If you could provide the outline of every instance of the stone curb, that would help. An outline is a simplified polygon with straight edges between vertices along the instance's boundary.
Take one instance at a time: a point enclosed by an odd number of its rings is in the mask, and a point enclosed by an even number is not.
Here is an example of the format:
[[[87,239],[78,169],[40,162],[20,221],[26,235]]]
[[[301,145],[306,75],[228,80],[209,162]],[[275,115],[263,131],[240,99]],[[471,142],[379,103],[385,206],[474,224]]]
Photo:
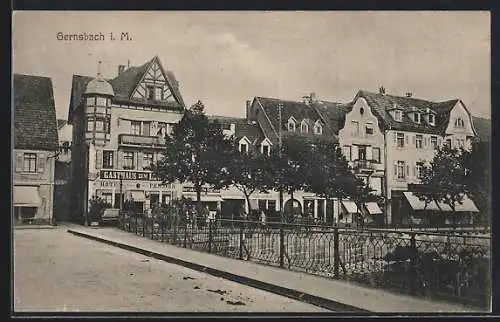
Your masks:
[[[238,275],[225,271],[208,267],[203,265],[162,254],[126,244],[88,234],[71,229],[68,229],[67,232],[77,236],[100,242],[157,259],[170,263],[182,266],[201,272],[259,289],[272,293],[283,296],[337,312],[352,312],[369,314],[371,311],[345,304],[325,298],[306,293],[250,278],[242,275]]]
[[[41,226],[33,225],[31,226],[14,226],[14,230],[20,230],[37,229],[54,229],[58,227],[56,226]]]

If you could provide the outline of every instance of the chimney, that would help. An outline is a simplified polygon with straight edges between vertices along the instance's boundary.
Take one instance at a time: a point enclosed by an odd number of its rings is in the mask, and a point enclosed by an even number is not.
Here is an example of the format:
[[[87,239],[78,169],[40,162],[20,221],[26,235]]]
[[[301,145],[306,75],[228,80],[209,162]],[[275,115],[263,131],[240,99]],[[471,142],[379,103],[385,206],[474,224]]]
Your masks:
[[[231,135],[234,135],[235,133],[235,124],[233,123],[230,124],[230,129]]]
[[[385,95],[386,92],[385,87],[381,86],[380,88],[379,86],[379,92],[380,94]]]
[[[317,95],[313,92],[311,93],[310,94],[309,99],[309,103],[312,104],[316,102],[317,101],[316,96]]]
[[[246,114],[247,120],[249,123],[252,118],[253,118],[251,114],[251,102],[252,101],[248,100],[246,102]]]
[[[412,93],[410,92],[406,92],[405,96],[406,94],[406,98],[407,96],[408,98],[412,97]]]
[[[124,72],[125,68],[125,65],[118,65],[118,75],[120,75]]]

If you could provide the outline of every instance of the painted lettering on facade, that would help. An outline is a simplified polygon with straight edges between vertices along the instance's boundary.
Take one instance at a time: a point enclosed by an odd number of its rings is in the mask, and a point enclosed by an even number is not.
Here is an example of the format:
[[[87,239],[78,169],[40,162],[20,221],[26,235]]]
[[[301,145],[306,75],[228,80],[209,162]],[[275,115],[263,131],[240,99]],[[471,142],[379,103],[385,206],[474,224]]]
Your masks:
[[[103,179],[117,179],[119,180],[120,178],[124,180],[144,180],[148,181],[151,180],[151,173],[149,172],[131,171],[109,170],[101,170],[100,174],[100,178]]]

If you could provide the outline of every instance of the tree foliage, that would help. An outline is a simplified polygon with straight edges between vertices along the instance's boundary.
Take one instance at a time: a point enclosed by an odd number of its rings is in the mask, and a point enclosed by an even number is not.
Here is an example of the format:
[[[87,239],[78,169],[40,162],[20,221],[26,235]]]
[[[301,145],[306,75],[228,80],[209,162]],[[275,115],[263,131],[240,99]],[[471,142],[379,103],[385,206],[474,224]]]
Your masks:
[[[224,135],[220,126],[215,122],[211,122],[204,113],[204,104],[199,100],[198,102],[186,110],[181,120],[173,128],[172,134],[166,136],[166,142],[162,153],[163,157],[150,167],[154,176],[166,183],[172,183],[177,181],[182,183],[187,182],[193,184],[197,194],[198,211],[201,211],[201,194],[202,188],[206,185],[214,185],[218,184],[217,179],[219,178],[218,174],[224,166],[224,162],[225,158],[232,147],[230,142]]]

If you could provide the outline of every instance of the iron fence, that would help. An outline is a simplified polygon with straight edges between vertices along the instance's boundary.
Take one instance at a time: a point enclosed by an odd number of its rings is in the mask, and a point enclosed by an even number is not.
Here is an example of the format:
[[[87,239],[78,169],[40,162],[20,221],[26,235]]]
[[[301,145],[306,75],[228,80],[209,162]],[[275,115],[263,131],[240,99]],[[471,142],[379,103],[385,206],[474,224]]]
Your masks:
[[[491,238],[487,236],[472,234],[371,229],[356,229],[270,222],[263,225],[261,222],[217,219],[200,225],[174,217],[153,218],[129,213],[121,213],[119,224],[121,229],[159,241],[233,258],[250,261],[327,277],[346,280],[366,285],[394,290],[428,298],[441,298],[483,308],[489,308],[491,295],[490,266]]]

